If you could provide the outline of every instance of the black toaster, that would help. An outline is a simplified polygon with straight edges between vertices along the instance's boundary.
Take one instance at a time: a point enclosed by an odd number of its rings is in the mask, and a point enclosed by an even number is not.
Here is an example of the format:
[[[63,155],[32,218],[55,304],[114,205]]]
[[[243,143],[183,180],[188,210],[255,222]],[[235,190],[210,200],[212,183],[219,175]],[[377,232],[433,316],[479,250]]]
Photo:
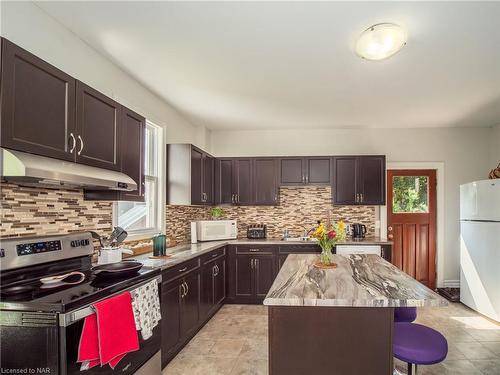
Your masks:
[[[257,224],[255,225],[249,225],[247,229],[247,238],[250,239],[265,239],[266,237],[266,225],[262,224]]]

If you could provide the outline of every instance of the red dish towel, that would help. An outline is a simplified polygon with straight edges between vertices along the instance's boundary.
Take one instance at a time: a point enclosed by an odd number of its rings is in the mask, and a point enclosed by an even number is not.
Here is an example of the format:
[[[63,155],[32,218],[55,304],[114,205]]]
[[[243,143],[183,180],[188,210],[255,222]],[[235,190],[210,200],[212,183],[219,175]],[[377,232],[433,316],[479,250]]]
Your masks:
[[[85,318],[85,320],[80,341],[78,362],[88,362],[88,369],[99,364],[102,366],[108,363],[113,370],[119,362],[127,353],[135,351],[139,349],[139,342],[132,307],[130,292],[125,292],[114,297],[99,302],[93,305],[96,313]]]

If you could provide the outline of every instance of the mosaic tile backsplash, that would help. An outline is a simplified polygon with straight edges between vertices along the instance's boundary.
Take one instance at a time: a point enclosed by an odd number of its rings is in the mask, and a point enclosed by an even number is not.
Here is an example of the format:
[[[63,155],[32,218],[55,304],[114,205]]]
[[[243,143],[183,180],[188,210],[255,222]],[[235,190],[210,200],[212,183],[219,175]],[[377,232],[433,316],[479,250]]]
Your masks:
[[[281,187],[280,192],[280,206],[222,206],[225,213],[223,219],[238,219],[238,237],[246,237],[246,229],[249,224],[256,224],[263,223],[267,225],[267,238],[281,238],[286,227],[289,231],[289,235],[294,237],[302,235],[305,227],[309,229],[316,225],[317,220],[325,221],[329,219],[333,221],[343,220],[347,223],[361,223],[367,225],[367,235],[375,235],[375,206],[334,206],[331,202],[331,187]],[[190,242],[190,221],[210,219],[209,207],[197,206],[167,206],[166,211],[167,236],[174,237],[177,242],[181,243]]]
[[[93,230],[103,235],[108,235],[112,229],[112,203],[100,201],[85,201],[81,190],[49,189],[17,186],[12,184],[2,183],[0,187],[0,237],[44,235],[66,233],[85,230]],[[375,234],[375,206],[332,206],[330,187],[281,187],[280,192],[280,206],[244,206],[238,207],[224,206],[224,218],[238,220],[239,237],[246,237],[246,227],[251,224],[263,223],[267,225],[269,238],[281,238],[286,227],[292,237],[303,234],[304,225],[308,230],[319,220],[343,220],[347,223],[359,222],[367,226],[368,235]],[[190,241],[190,221],[210,219],[210,207],[200,206],[175,206],[167,205],[166,210],[166,235],[177,243],[186,243]]]
[[[112,229],[112,203],[104,201],[84,201],[82,190],[50,189],[46,188],[22,187],[14,184],[0,183],[0,237],[45,235],[58,234],[87,230],[93,230],[104,235],[109,234]]]

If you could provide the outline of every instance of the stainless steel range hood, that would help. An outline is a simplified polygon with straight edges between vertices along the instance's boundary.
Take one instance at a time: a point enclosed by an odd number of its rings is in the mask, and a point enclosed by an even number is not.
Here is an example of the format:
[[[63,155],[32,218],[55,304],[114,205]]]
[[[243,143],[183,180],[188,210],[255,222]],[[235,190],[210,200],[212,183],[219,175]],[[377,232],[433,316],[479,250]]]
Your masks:
[[[81,188],[92,190],[113,190],[132,191],[137,189],[137,184],[133,179],[123,173],[103,169],[55,159],[1,148],[1,168],[0,172],[3,179],[7,181],[26,186]]]

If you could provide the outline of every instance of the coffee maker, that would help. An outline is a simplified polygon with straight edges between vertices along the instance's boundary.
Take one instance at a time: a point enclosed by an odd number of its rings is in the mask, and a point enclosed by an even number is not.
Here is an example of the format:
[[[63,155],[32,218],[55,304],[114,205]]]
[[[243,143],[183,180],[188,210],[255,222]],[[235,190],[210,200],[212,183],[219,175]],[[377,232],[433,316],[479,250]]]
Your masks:
[[[361,240],[365,238],[366,232],[366,227],[364,224],[356,223],[355,224],[351,224],[351,228],[352,236],[353,240]]]

